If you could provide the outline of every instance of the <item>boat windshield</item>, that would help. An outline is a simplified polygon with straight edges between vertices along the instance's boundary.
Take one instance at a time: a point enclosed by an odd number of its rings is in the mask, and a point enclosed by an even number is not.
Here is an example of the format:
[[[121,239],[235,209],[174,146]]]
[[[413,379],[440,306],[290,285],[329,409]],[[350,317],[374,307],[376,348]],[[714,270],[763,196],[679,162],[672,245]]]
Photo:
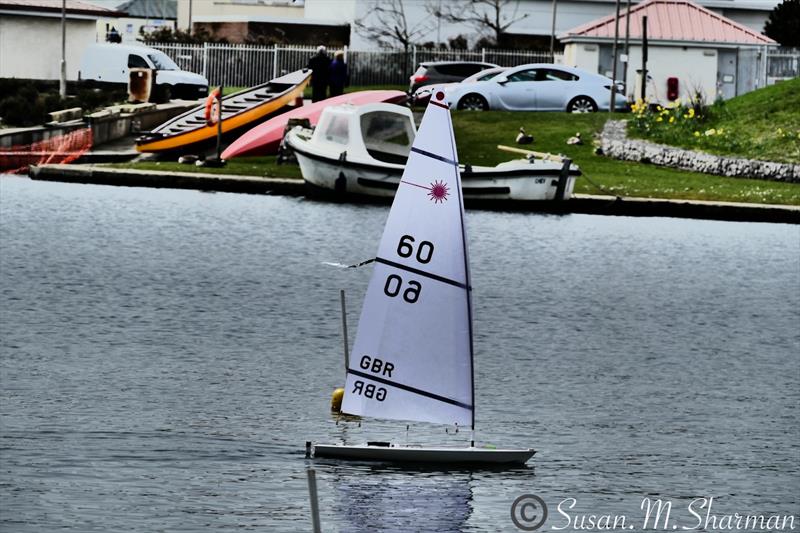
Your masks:
[[[180,70],[180,67],[171,59],[165,54],[157,51],[152,53],[148,54],[148,57],[154,65],[156,70]]]
[[[324,126],[322,133],[324,139],[334,143],[346,145],[348,142],[349,137],[348,132],[348,117],[341,114],[334,114],[328,122]]]
[[[414,129],[409,116],[387,111],[375,111],[362,114],[360,124],[364,143],[369,154],[376,159],[385,162],[403,164],[407,161],[411,146],[414,140]]]

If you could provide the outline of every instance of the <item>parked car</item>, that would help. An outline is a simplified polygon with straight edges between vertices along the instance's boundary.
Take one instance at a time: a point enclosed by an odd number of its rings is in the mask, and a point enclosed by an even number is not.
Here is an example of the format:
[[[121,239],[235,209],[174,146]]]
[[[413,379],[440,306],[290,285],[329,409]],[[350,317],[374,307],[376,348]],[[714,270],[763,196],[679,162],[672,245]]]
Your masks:
[[[437,83],[441,83],[458,82],[480,71],[499,66],[491,63],[477,62],[442,61],[438,62],[427,62],[421,63],[417,70],[410,78],[409,94],[414,94],[416,90],[420,87]]]
[[[143,46],[101,43],[89,45],[82,55],[79,73],[80,80],[96,86],[128,86],[131,68],[144,68],[153,70],[153,86],[151,92],[158,100],[167,101],[173,98],[195,99],[208,96],[208,80],[201,75],[181,70],[177,64],[161,51]]]
[[[411,99],[413,105],[426,105],[434,92],[441,90],[449,86],[459,84],[466,84],[481,81],[489,80],[508,70],[508,67],[496,67],[483,70],[466,78],[460,82],[444,83],[423,86],[416,90]]]
[[[450,106],[457,109],[476,110],[486,110],[491,109],[515,111],[520,110],[558,111],[577,112],[592,112],[609,109],[612,82],[610,78],[572,67],[543,63],[518,66],[488,80],[465,85],[459,84],[446,87],[444,91]],[[617,101],[621,105],[624,98],[620,97]],[[625,93],[618,88],[621,95]]]

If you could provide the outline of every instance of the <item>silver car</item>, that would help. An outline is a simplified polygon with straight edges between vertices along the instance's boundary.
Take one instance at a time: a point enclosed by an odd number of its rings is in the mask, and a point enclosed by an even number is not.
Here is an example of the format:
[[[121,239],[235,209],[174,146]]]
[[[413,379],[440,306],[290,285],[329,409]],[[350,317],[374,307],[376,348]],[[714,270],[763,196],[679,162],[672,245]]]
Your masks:
[[[459,84],[445,87],[444,91],[451,108],[469,110],[548,111],[589,112],[609,109],[612,82],[610,78],[572,67],[541,63],[523,65],[508,69],[505,73],[490,79],[469,84]],[[617,106],[622,107],[624,103],[621,88],[618,84]]]

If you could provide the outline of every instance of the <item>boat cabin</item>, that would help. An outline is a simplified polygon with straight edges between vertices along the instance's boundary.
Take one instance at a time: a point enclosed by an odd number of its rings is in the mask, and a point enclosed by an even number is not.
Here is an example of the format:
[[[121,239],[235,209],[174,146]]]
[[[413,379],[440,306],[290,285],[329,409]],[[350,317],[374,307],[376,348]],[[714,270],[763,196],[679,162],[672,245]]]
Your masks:
[[[377,103],[358,106],[347,104],[325,108],[313,133],[312,143],[322,148],[327,148],[332,151],[345,152],[348,160],[370,158],[388,163],[405,164],[416,135],[416,129],[410,108],[393,104]]]

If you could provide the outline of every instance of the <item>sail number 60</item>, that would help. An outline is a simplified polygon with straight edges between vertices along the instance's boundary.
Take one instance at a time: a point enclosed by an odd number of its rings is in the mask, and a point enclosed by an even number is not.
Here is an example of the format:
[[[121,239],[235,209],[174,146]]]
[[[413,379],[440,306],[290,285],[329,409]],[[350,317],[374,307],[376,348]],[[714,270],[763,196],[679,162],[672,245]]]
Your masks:
[[[419,263],[426,264],[431,261],[434,250],[434,245],[428,241],[420,241],[416,248],[416,254],[414,246],[415,240],[413,236],[407,235],[403,235],[400,239],[397,249],[397,253],[400,257],[407,258],[414,256]],[[391,274],[387,277],[383,292],[390,297],[397,297],[400,293],[403,287],[403,281],[401,277],[395,274]],[[412,304],[418,301],[422,285],[418,282],[410,279],[406,284],[407,287],[402,292],[403,299],[407,302]]]
[[[434,250],[434,245],[428,241],[421,241],[418,246],[416,252],[416,260],[423,264],[429,263],[432,257]],[[415,241],[414,237],[409,235],[403,235],[398,243],[397,254],[401,257],[406,258],[411,257],[414,253],[414,249],[413,244]]]
[[[401,277],[395,274],[391,274],[387,277],[383,292],[390,297],[395,297],[400,294],[403,283],[403,281]],[[413,280],[407,282],[407,287],[403,293],[403,298],[406,302],[414,304],[418,300],[421,289],[421,284]]]

